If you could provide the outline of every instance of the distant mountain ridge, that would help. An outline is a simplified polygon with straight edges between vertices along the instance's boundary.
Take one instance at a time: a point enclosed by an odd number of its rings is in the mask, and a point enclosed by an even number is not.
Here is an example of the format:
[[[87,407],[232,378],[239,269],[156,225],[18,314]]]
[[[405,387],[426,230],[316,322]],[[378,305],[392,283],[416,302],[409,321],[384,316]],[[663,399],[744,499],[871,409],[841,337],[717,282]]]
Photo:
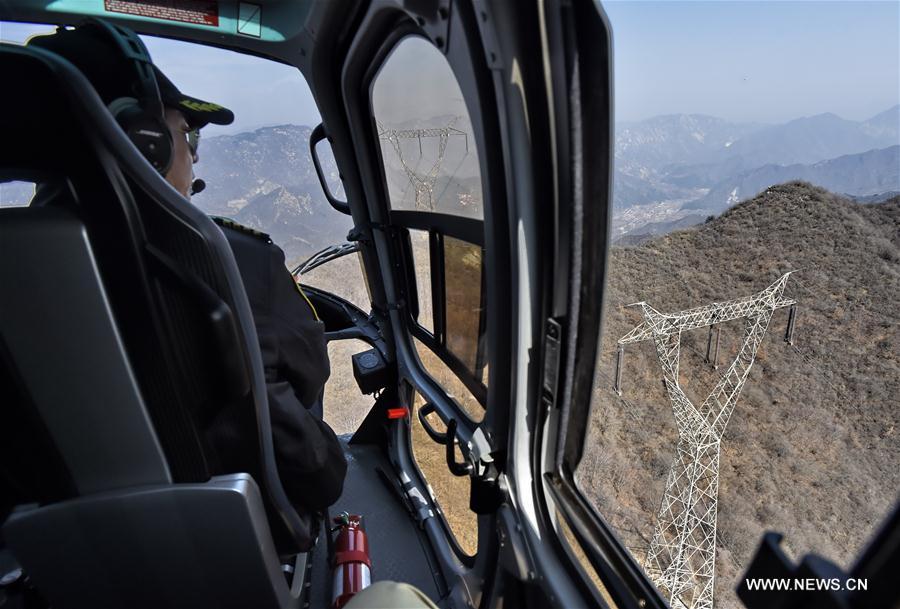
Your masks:
[[[289,266],[293,266],[322,248],[345,239],[351,225],[350,218],[334,210],[326,200],[312,162],[309,149],[310,126],[280,125],[229,136],[220,136],[203,139],[200,148],[200,162],[195,165],[195,174],[206,182],[207,188],[193,198],[193,202],[208,213],[230,217],[241,223],[269,234],[285,252]],[[339,181],[337,168],[331,155],[324,155],[321,159],[323,170],[330,182]]]
[[[204,179],[207,184],[206,190],[195,197],[195,203],[213,213],[234,213],[256,195],[267,192],[278,186],[311,188],[318,185],[308,147],[311,130],[308,126],[283,125],[274,127],[267,127],[230,136],[220,136],[203,139],[199,150],[201,158],[194,168],[195,175]]]
[[[658,116],[638,122],[624,122],[616,125],[615,151],[619,168],[629,175],[640,175],[639,168],[665,171],[669,166],[680,167],[710,163],[733,163],[738,158],[747,170],[766,164],[809,164],[837,157],[900,144],[900,104],[864,121],[851,121],[829,113],[795,119],[782,124],[734,123],[713,116],[684,114]]]
[[[801,178],[855,198],[882,200],[887,192],[900,191],[896,158],[900,137],[900,104],[863,121],[851,121],[827,113],[773,125],[730,122],[720,118],[698,114],[665,115],[616,125],[613,206],[617,238],[658,234],[717,213],[773,184]],[[206,182],[206,190],[193,198],[195,203],[210,214],[235,217],[284,241],[289,260],[295,261],[345,237],[350,225],[348,218],[338,215],[327,203],[312,164],[308,146],[311,127],[280,124],[234,135],[203,138],[195,174]],[[471,136],[452,135],[443,161],[448,175],[438,175],[434,193],[448,201],[478,199],[468,194],[479,192],[478,165]],[[393,142],[381,141],[387,164],[388,181],[394,192],[407,192],[399,203],[413,209],[415,204]],[[438,138],[423,140],[424,157],[415,138],[407,138],[397,144],[406,163],[416,172],[429,167],[438,145]],[[414,129],[452,125],[467,134],[472,127],[457,116],[445,115],[422,121],[384,125],[391,129]],[[23,204],[30,198],[31,186],[19,184],[0,185],[0,205]],[[340,182],[333,158],[322,158],[323,168],[331,183]],[[626,223],[621,220],[627,210],[637,210]]]
[[[794,120],[787,123],[766,128],[750,134],[734,143],[727,151],[727,158],[741,158],[747,168],[767,164],[810,164],[844,155],[861,153],[868,150],[886,147],[898,143],[898,125],[887,123],[883,129],[873,129],[870,121],[878,118],[857,122],[844,119],[832,113],[828,113]]]
[[[898,123],[900,123],[900,104],[899,104],[869,119],[863,123],[862,128],[864,131],[874,137],[887,137],[896,139],[898,136]]]
[[[793,180],[801,180],[815,184],[831,191],[861,196],[868,196],[900,190],[900,144],[887,148],[848,155],[810,165],[796,164],[786,166],[769,164],[726,180],[719,184],[701,199],[685,204],[684,209],[707,209],[718,213],[736,202],[754,196],[769,186]]]
[[[717,117],[695,114],[660,115],[640,122],[623,122],[616,125],[615,153],[627,174],[634,175],[629,169],[636,166],[660,168],[670,164],[686,164],[701,163],[716,160],[721,151],[729,148],[735,142],[763,128],[763,125],[751,123],[732,123]]]
[[[799,118],[779,125],[764,125],[752,123],[734,123],[706,115],[664,115],[637,122],[621,123],[616,126],[614,192],[614,215],[636,206],[657,206],[663,215],[655,217],[651,207],[642,215],[643,221],[653,228],[629,227],[629,234],[650,235],[665,225],[678,226],[682,218],[700,210],[707,213],[717,213],[771,185],[793,179],[803,179],[851,196],[875,196],[899,189],[895,147],[900,145],[900,104],[863,121],[846,120],[832,113]],[[673,215],[671,205],[682,206],[682,211]]]

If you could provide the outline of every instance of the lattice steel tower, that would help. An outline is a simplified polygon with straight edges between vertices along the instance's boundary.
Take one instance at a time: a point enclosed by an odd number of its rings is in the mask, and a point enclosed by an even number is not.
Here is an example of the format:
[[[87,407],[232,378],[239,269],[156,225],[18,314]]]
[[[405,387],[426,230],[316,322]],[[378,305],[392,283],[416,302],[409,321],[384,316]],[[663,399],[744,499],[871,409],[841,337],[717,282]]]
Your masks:
[[[438,173],[443,161],[449,137],[455,135],[465,137],[466,152],[468,153],[468,133],[455,128],[451,125],[442,128],[394,130],[382,128],[379,124],[379,138],[388,140],[392,145],[409,180],[415,191],[415,205],[417,209],[426,208],[433,211],[434,207],[433,193]],[[435,138],[439,138],[438,155],[431,168],[425,173],[420,175],[413,170],[404,158],[400,142],[401,139],[417,139],[419,146],[419,155],[422,156],[422,138]]]
[[[620,354],[622,345],[653,339],[663,372],[665,389],[671,402],[679,437],[674,460],[669,473],[645,567],[647,573],[673,607],[685,607],[689,609],[712,609],[713,604],[720,446],[723,434],[775,310],[796,303],[782,295],[790,273],[786,273],[766,289],[752,296],[669,314],[662,314],[643,302],[635,304],[643,309],[644,321],[619,340]],[[682,332],[737,319],[746,319],[743,343],[737,356],[708,397],[697,407],[686,396],[679,383],[679,353]]]

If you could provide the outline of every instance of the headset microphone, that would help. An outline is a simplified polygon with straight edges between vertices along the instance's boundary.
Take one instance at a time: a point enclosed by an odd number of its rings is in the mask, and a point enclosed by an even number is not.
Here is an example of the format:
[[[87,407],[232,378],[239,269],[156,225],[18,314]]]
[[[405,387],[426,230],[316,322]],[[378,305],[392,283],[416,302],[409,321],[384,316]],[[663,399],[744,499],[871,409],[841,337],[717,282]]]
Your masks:
[[[191,189],[190,194],[192,196],[201,192],[205,189],[206,185],[204,180],[200,179],[194,179],[191,185]]]

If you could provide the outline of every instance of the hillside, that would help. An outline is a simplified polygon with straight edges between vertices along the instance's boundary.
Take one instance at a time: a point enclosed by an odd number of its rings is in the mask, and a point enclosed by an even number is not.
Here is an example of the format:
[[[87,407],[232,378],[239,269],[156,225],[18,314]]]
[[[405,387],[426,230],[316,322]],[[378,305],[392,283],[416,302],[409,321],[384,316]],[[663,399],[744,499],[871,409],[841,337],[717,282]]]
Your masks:
[[[612,390],[616,340],[641,321],[636,310],[623,305],[643,300],[665,313],[751,294],[765,287],[787,270],[799,271],[789,279],[786,294],[799,302],[794,346],[783,342],[787,310],[777,311],[722,441],[715,607],[725,609],[740,607],[732,591],[765,529],[784,532],[787,550],[796,556],[812,551],[831,557],[846,567],[893,503],[900,484],[900,410],[896,400],[900,387],[900,198],[874,205],[858,205],[803,182],[773,187],[707,223],[651,240],[637,247],[613,247],[609,268],[609,286],[588,448],[577,477],[615,531],[640,560],[645,558],[676,440],[673,416],[661,383],[661,373],[652,343],[631,344],[626,350],[621,399]],[[681,383],[693,401],[703,400],[719,375],[703,362],[708,332],[696,329],[682,337]],[[734,358],[741,336],[741,324],[732,322],[723,326],[720,371]]]

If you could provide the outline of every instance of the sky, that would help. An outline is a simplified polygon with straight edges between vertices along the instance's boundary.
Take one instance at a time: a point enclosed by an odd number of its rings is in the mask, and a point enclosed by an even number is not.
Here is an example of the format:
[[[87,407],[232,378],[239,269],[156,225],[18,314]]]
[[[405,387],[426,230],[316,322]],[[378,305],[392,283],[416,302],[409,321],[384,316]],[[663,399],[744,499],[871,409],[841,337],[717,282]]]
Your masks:
[[[321,118],[305,79],[297,69],[286,65],[252,56],[197,44],[146,36],[142,36],[154,62],[176,85],[185,94],[225,106],[234,112],[236,119],[231,126],[208,125],[203,131],[204,137],[248,131],[261,127],[282,124],[317,125]],[[55,28],[44,25],[1,23],[0,38],[5,41],[22,42],[36,34],[53,32]]]
[[[617,121],[635,121],[662,114],[687,113],[707,114],[738,122],[778,123],[829,111],[850,120],[863,120],[900,103],[900,2],[789,1],[717,1],[711,2],[615,0],[603,4],[613,28]],[[155,63],[187,94],[225,105],[235,112],[236,122],[230,127],[208,126],[203,136],[252,130],[261,126],[290,123],[314,126],[320,117],[303,76],[293,68],[254,57],[188,43],[144,37]],[[18,43],[45,27],[3,23],[0,38]],[[411,69],[416,59],[410,55]]]
[[[613,28],[617,121],[635,121],[662,114],[688,113],[707,114],[738,122],[780,123],[799,117],[831,112],[850,120],[863,120],[900,103],[900,2],[765,1],[750,2],[618,1],[603,3]]]

